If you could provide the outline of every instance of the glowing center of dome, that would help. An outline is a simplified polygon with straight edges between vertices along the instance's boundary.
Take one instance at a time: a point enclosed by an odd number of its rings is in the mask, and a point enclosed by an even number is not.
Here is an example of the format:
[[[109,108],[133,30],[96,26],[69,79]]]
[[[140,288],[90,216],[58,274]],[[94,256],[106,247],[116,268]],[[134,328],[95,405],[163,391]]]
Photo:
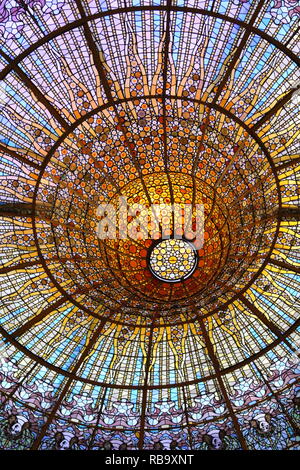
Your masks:
[[[149,267],[153,275],[158,279],[167,282],[176,282],[187,279],[196,269],[198,257],[197,256],[197,252],[192,243],[181,239],[167,239],[159,242],[151,249],[149,259]]]

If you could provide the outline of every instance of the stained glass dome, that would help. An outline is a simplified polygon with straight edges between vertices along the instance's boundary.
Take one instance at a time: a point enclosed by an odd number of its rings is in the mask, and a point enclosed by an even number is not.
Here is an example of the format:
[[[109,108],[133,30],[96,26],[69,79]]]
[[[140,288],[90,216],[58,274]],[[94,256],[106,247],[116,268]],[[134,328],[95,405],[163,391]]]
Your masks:
[[[215,449],[298,449],[300,440],[299,327],[299,219],[299,120],[300,88],[299,31],[300,3],[295,0],[261,1],[235,0],[3,0],[0,4],[0,196],[1,241],[0,254],[1,299],[0,304],[0,448],[24,450]],[[136,237],[98,237],[103,218],[114,220],[113,210],[123,199],[148,221],[147,210],[154,205],[162,207],[162,222],[168,205],[203,207],[203,241],[176,232],[174,219],[164,238],[152,221],[152,235],[135,226],[132,213],[125,219]]]

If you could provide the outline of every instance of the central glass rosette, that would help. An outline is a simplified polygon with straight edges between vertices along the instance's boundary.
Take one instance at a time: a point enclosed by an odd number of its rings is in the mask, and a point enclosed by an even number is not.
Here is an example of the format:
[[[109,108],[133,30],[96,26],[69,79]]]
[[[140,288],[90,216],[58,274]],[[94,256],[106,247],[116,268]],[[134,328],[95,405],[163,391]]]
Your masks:
[[[151,247],[149,255],[149,266],[151,273],[158,279],[167,282],[176,282],[187,279],[195,270],[197,265],[198,259],[197,251],[191,242],[181,239],[166,239],[160,241],[152,247]]]

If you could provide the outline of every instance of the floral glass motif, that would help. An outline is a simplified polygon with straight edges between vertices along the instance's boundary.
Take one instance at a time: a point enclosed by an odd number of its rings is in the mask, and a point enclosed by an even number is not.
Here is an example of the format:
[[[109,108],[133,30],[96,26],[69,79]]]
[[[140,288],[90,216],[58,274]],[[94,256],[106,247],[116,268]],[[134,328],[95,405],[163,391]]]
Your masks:
[[[299,269],[300,119],[299,1],[289,0],[142,0],[0,0],[0,449],[97,450],[141,449],[174,450],[299,449],[300,407]],[[159,253],[151,251],[161,236],[99,240],[96,234],[98,204],[116,207],[120,197],[126,197],[129,205],[140,204],[148,208],[153,204],[202,204],[204,209],[204,243],[188,254],[188,268],[179,282],[169,282],[172,274],[181,276],[181,262],[160,265]],[[152,273],[149,267],[149,253],[153,254]]]

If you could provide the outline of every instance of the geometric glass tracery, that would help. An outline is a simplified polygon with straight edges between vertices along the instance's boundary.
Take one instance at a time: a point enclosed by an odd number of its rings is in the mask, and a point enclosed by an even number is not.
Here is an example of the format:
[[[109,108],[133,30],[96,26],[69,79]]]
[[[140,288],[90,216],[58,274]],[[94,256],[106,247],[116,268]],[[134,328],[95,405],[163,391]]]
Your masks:
[[[299,341],[299,223],[299,107],[300,103],[299,6],[290,1],[206,0],[129,1],[95,0],[2,0],[0,7],[0,337],[0,449],[83,449],[87,450],[188,449],[298,449],[300,420]],[[96,230],[103,217],[97,210],[100,204],[114,209],[121,198],[147,208],[157,204],[202,205],[204,218],[203,245],[174,236],[161,241],[160,234],[150,237],[98,239]],[[184,250],[183,258],[158,258],[171,241]]]

